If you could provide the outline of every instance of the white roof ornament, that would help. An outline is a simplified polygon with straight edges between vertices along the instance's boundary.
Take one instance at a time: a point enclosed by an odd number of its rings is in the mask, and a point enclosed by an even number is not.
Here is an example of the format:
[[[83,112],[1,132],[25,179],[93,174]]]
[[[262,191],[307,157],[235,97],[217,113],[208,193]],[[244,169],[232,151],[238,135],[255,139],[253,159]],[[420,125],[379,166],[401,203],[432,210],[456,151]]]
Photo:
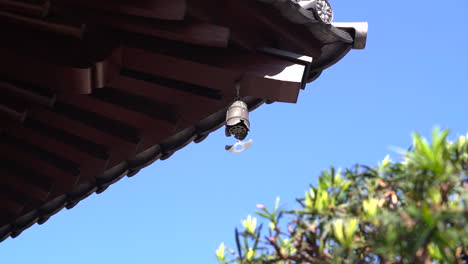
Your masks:
[[[340,29],[349,31],[350,29],[354,36],[353,49],[364,49],[366,45],[368,32],[368,23],[366,22],[333,22],[332,25]]]
[[[313,0],[309,1],[298,1],[298,3],[302,8],[307,9],[307,10],[312,12],[318,20],[326,24],[330,24],[333,20],[333,10],[330,4],[327,0]]]

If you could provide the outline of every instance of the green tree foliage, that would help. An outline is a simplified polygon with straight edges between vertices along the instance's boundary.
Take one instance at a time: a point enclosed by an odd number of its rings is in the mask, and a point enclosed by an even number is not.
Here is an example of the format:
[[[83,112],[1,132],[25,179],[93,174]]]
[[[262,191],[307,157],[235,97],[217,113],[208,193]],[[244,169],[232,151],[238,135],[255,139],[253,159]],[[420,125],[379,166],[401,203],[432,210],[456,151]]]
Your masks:
[[[244,221],[242,230],[236,230],[236,246],[234,250],[226,247],[222,244],[216,253],[219,263],[259,264],[274,263],[282,264],[307,263],[468,263],[468,137],[461,137],[455,142],[449,142],[447,138],[448,132],[435,129],[431,144],[418,135],[414,134],[412,149],[405,154],[400,162],[393,162],[387,157],[376,167],[358,165],[346,170],[331,169],[321,173],[317,187],[310,186],[303,198],[297,199],[298,208],[294,210],[286,210],[280,207],[278,198],[272,210],[260,204],[256,213],[267,226],[257,223],[257,218],[250,216]]]

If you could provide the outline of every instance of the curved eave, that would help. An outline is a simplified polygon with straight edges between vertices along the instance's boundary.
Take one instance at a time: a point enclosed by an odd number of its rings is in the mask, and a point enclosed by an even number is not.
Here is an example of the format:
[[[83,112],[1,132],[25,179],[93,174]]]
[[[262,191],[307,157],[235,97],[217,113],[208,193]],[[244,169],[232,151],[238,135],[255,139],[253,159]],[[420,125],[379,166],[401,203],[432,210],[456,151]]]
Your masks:
[[[256,0],[272,6],[276,9],[280,11],[283,16],[291,22],[297,24],[301,25],[307,28],[310,32],[312,34],[323,43],[329,43],[338,42],[349,43],[353,43],[353,37],[347,32],[338,29],[332,25],[323,23],[319,21],[314,17],[313,13],[303,8],[300,4],[295,1],[287,0]]]
[[[321,55],[316,59],[314,61],[311,66],[311,69],[308,76],[308,82],[311,82],[318,78],[323,70],[330,67],[336,63],[344,57],[351,49],[355,49],[359,50],[365,48],[367,40],[368,28],[368,22],[356,22],[350,23],[336,22],[329,25],[339,31],[346,32],[352,37],[353,41],[350,43],[336,41],[338,42],[328,43],[323,46],[321,50]]]
[[[59,196],[49,201],[40,207],[29,212],[17,218],[14,222],[0,227],[0,241],[4,240],[10,236],[14,238],[20,235],[26,229],[36,223],[41,225],[47,221],[50,217],[65,208],[70,210],[82,200],[94,193],[99,194],[103,192],[112,184],[126,176],[131,177],[138,173],[141,169],[148,166],[159,159],[164,160],[168,158],[177,151],[188,145],[192,142],[199,143],[205,139],[211,133],[224,125],[225,117],[225,109],[224,109],[202,120],[195,125],[185,129],[160,143],[162,144],[157,144],[138,154],[132,159],[124,161],[100,174],[94,179],[88,182],[75,187],[73,191],[67,193]],[[261,105],[264,102],[260,99],[249,97],[241,99],[248,104],[249,111],[253,110]]]
[[[241,84],[240,95],[252,110],[265,102],[295,102],[300,90],[306,82],[315,80],[323,70],[334,64],[353,48],[364,48],[367,35],[367,24],[324,24],[316,20],[313,14],[291,0],[261,0],[253,1],[225,0],[222,9],[211,0],[157,0],[130,3],[115,3],[111,0],[76,0],[44,1],[44,5],[27,4],[21,1],[9,0],[0,2],[0,29],[7,33],[0,46],[0,91],[13,101],[0,98],[0,114],[8,118],[7,122],[0,120],[0,145],[21,147],[13,150],[19,162],[31,162],[30,168],[51,169],[60,183],[56,189],[50,186],[33,187],[39,193],[31,194],[24,189],[21,195],[0,194],[3,201],[14,201],[10,204],[0,204],[0,210],[8,210],[14,217],[0,227],[0,242],[10,236],[15,237],[35,223],[41,224],[63,208],[69,209],[93,193],[101,193],[112,184],[126,176],[133,176],[141,169],[159,159],[163,160],[193,141],[198,143],[224,124],[226,108],[236,96],[235,84]],[[52,144],[54,159],[64,163],[59,166],[46,158],[37,159],[37,153],[50,154],[40,140],[46,140]],[[113,135],[115,124],[124,124],[126,128],[117,137]],[[25,195],[36,199],[34,205],[19,204]],[[9,157],[9,149],[0,148],[0,156]],[[40,180],[52,177],[40,170]],[[102,116],[93,119],[92,113]],[[10,177],[10,181],[15,181],[14,173]],[[37,39],[32,44],[26,39]],[[87,141],[88,147],[79,144]],[[6,171],[0,165],[0,173]],[[70,177],[62,180],[62,174]],[[18,187],[17,182],[8,182]]]
[[[309,1],[303,1],[299,2],[288,0],[256,0],[271,6],[278,10],[284,18],[295,24],[297,24],[308,29],[311,35],[320,40],[323,44],[320,55],[314,58],[309,70],[307,78],[307,82],[311,82],[318,78],[323,70],[333,65],[343,58],[351,49],[364,49],[367,41],[368,26],[368,22],[334,22],[331,24],[325,24],[315,18],[313,13],[303,8]]]

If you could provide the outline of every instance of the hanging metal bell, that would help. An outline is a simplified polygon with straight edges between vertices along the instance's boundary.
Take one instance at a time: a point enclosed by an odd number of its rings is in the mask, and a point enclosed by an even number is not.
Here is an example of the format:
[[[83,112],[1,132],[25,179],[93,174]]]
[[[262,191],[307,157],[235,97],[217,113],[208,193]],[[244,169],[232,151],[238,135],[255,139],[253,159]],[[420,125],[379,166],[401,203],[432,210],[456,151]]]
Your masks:
[[[249,114],[247,106],[243,101],[235,101],[228,109],[226,115],[226,136],[234,135],[236,139],[241,140],[245,139],[250,129]]]

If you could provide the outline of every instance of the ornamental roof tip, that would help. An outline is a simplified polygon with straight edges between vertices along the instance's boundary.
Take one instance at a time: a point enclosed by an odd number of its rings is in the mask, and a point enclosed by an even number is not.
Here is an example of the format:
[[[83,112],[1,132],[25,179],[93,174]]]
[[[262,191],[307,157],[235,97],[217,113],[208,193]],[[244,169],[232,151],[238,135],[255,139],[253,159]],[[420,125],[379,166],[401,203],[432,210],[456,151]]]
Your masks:
[[[368,22],[333,22],[334,15],[333,10],[330,4],[327,0],[298,0],[297,2],[302,8],[314,13],[315,16],[325,24],[331,24],[332,26],[347,32],[351,34],[354,40],[352,49],[364,49],[366,45],[367,40],[368,28]]]
[[[280,11],[283,16],[293,23],[307,25],[312,33],[319,32],[327,32],[328,38],[325,42],[330,43],[334,42],[337,40],[346,43],[352,43],[352,49],[364,49],[367,41],[368,27],[368,22],[333,22],[334,14],[331,4],[326,0],[256,0],[273,6]],[[317,27],[321,27],[322,30],[317,31]],[[324,36],[319,35],[315,36],[320,38]]]
[[[352,31],[351,34],[354,35],[353,49],[365,49],[367,41],[368,29],[368,22],[333,22],[332,25],[333,26],[339,29],[347,31]]]

